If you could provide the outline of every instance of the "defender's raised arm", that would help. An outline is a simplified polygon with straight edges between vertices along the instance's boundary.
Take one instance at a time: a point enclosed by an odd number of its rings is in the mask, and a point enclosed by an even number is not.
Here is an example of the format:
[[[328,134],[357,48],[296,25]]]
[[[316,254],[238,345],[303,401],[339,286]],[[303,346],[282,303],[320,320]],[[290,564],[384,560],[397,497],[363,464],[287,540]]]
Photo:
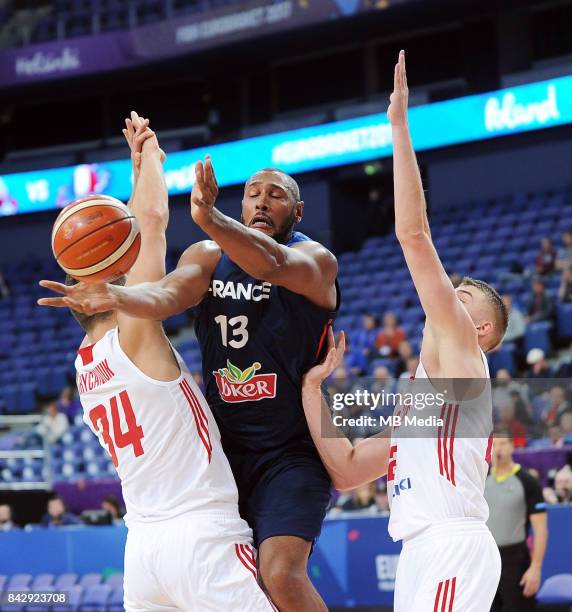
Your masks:
[[[431,329],[437,334],[436,342],[446,341],[449,346],[453,345],[460,349],[478,352],[477,332],[471,318],[461,304],[453,286],[440,260],[432,241],[427,218],[426,205],[422,182],[413,147],[407,118],[408,92],[404,51],[400,51],[394,74],[394,90],[391,95],[388,116],[392,126],[394,171],[395,231],[401,246],[416,289]],[[458,372],[459,376],[471,374],[464,371]]]

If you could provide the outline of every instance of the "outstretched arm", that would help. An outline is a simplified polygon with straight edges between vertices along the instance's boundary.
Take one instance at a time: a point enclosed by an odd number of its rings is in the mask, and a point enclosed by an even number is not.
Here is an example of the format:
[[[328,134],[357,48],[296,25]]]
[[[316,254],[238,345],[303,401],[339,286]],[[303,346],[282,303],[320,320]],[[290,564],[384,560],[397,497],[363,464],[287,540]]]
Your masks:
[[[143,283],[131,286],[122,287],[110,284],[93,284],[79,283],[69,287],[57,282],[42,280],[40,285],[61,295],[62,297],[41,298],[38,302],[42,306],[68,307],[88,315],[111,310],[117,310],[132,317],[144,319],[163,320],[181,312],[199,303],[207,292],[211,278],[220,256],[220,248],[211,241],[203,241],[188,248],[183,254],[176,269],[159,281]]]
[[[254,278],[282,286],[306,297],[314,303],[325,308],[334,308],[336,299],[335,290],[335,280],[337,273],[337,260],[324,246],[314,242],[304,242],[288,247],[259,231],[247,227],[241,223],[225,215],[214,206],[218,193],[218,189],[211,158],[207,155],[205,163],[198,161],[195,168],[196,180],[191,197],[191,210],[193,219],[221,248],[238,266]],[[277,189],[277,197],[286,196],[282,191]]]
[[[303,407],[312,438],[335,487],[339,490],[350,490],[384,476],[387,472],[390,446],[389,431],[361,441],[355,446],[333,425],[331,415],[320,388],[323,381],[342,363],[345,346],[345,336],[341,331],[336,348],[332,330],[329,329],[329,350],[324,362],[308,371],[304,378],[302,390]]]
[[[440,260],[431,238],[426,211],[426,203],[420,174],[412,144],[407,118],[408,92],[405,63],[405,52],[401,51],[395,68],[394,87],[388,112],[388,117],[392,126],[394,172],[395,230],[428,322],[440,337],[464,346],[477,347],[476,331],[470,317],[457,298],[454,288]]]

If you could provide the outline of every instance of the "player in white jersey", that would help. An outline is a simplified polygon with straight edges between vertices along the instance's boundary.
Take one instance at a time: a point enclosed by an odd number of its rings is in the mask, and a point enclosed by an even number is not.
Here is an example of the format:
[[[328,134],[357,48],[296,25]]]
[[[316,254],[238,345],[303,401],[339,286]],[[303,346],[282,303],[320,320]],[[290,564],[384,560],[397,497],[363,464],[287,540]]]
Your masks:
[[[332,420],[320,389],[322,381],[342,363],[345,340],[342,332],[336,348],[330,335],[330,351],[325,361],[308,372],[303,384],[303,403],[312,436],[336,487],[342,490],[349,490],[387,474],[391,510],[389,531],[394,540],[404,540],[398,567],[395,588],[395,612],[485,612],[490,609],[500,576],[500,557],[495,543],[485,523],[489,511],[483,493],[489,458],[492,415],[488,369],[484,352],[498,346],[506,330],[507,313],[498,293],[486,283],[466,278],[455,290],[443,267],[431,239],[422,184],[409,132],[407,117],[408,92],[405,70],[405,57],[402,51],[395,69],[394,88],[388,113],[393,135],[396,233],[426,316],[419,366],[412,384],[421,404],[410,402],[399,406],[394,414],[393,427],[379,435],[359,442],[355,447],[345,438],[323,430]],[[425,426],[407,424],[414,416],[428,418]]]
[[[120,478],[127,511],[125,518],[128,530],[125,558],[125,607],[128,612],[151,611],[266,611],[274,609],[258,584],[251,529],[239,515],[237,490],[230,467],[221,447],[219,431],[207,403],[181,358],[168,341],[160,322],[138,320],[119,313],[107,312],[90,316],[71,310],[87,333],[76,359],[77,382],[86,422],[109,454]],[[168,219],[167,192],[162,169],[163,154],[154,135],[147,127],[147,123],[133,113],[125,133],[136,159],[140,154],[140,173],[137,167],[132,208],[141,229],[141,248],[139,256],[127,277],[127,285],[158,280],[165,276],[166,230]],[[45,305],[74,307],[73,299],[49,298],[40,301]],[[57,290],[57,283],[43,282],[43,286]]]

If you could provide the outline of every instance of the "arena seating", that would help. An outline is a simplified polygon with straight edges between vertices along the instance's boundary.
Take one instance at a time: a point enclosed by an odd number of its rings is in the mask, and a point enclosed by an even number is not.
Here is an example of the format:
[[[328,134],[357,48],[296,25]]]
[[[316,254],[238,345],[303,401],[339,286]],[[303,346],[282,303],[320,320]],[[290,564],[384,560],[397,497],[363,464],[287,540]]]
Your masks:
[[[23,612],[27,609],[32,609],[37,612],[123,612],[123,573],[112,574],[104,580],[101,575],[92,573],[80,577],[76,574],[63,574],[56,577],[52,574],[41,574],[34,576],[27,574],[17,574],[10,576],[0,575],[0,593],[8,591],[37,592],[64,592],[69,593],[69,604],[48,606],[33,605],[33,609],[15,605],[0,606],[0,611]]]
[[[530,289],[530,275],[514,273],[515,266],[531,267],[538,251],[540,238],[548,236],[558,245],[563,231],[572,228],[572,186],[542,193],[520,194],[491,201],[466,203],[431,213],[431,225],[435,244],[448,271],[466,274],[492,282],[500,291],[511,294],[516,305],[523,306]],[[75,353],[84,333],[65,309],[38,308],[34,303],[42,291],[36,283],[41,278],[61,279],[61,272],[53,261],[29,259],[2,268],[12,295],[0,302],[0,414],[26,414],[37,410],[41,399],[56,396],[62,388],[73,381]],[[418,351],[423,327],[423,313],[393,232],[386,235],[367,239],[359,251],[340,254],[339,278],[344,301],[335,327],[346,330],[350,338],[361,324],[361,316],[366,312],[379,315],[392,310],[399,316],[414,350]],[[51,464],[55,481],[72,481],[88,478],[115,478],[116,474],[109,459],[93,435],[86,429],[79,414],[60,442],[51,448]],[[0,473],[6,482],[37,481],[44,472],[43,460],[35,458],[17,459],[0,459]],[[535,347],[542,348],[549,355],[554,345],[549,323],[536,323],[528,327],[524,343],[525,350]],[[518,362],[515,344],[508,343],[490,357],[492,374],[502,367],[515,374]],[[192,372],[201,370],[201,359],[197,340],[193,336],[177,346]],[[561,339],[572,339],[572,304],[561,304],[558,309],[557,332]],[[189,325],[187,314],[175,317],[167,322],[167,328],[172,334]],[[370,364],[369,373],[378,365],[386,365],[392,372],[395,364],[389,359],[377,359]],[[557,291],[559,275],[547,277],[547,288],[552,294]],[[176,254],[170,253],[169,268],[175,264]]]
[[[56,39],[90,35],[108,31],[124,30],[173,17],[209,11],[235,4],[237,0],[57,0],[51,3],[40,3],[29,1],[11,0],[0,5],[0,24],[4,24],[8,27],[24,22],[26,27],[21,28],[20,36],[26,36],[26,31],[30,30],[30,39],[23,42],[40,43]]]

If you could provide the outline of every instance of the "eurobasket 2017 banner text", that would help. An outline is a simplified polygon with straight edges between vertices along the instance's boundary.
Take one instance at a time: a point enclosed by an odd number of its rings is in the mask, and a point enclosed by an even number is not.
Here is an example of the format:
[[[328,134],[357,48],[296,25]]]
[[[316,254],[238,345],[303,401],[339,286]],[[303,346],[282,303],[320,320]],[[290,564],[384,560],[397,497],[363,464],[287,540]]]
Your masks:
[[[170,195],[189,192],[194,182],[194,163],[208,152],[212,156],[220,187],[242,183],[256,170],[268,166],[276,166],[292,174],[370,160],[391,155],[391,131],[385,112],[367,116],[173,153],[169,155],[165,165],[166,179]],[[572,76],[568,76],[483,94],[415,107],[410,110],[409,117],[415,149],[420,151],[572,123]],[[131,163],[127,159],[6,175],[0,177],[0,214],[7,215],[60,208],[77,198],[90,193],[104,193],[127,201],[131,190]]]

